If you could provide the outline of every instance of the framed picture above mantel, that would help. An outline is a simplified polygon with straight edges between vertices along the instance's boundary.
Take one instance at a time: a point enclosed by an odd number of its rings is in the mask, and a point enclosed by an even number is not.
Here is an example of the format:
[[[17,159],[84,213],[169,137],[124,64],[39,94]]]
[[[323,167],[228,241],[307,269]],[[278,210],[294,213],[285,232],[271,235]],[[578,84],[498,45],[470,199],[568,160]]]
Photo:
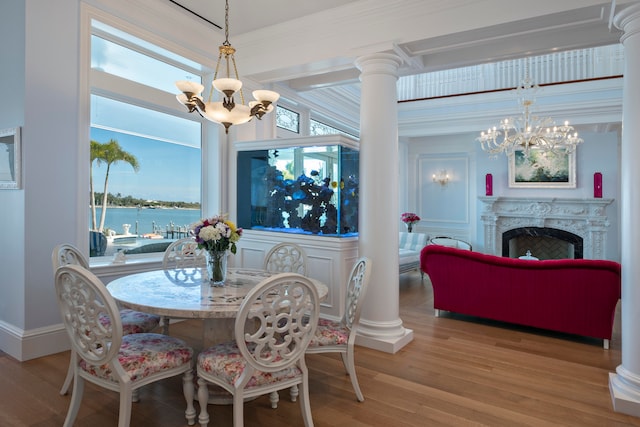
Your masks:
[[[575,152],[568,153],[562,149],[556,152],[546,152],[542,150],[531,148],[528,153],[523,150],[515,150],[509,157],[509,188],[576,188],[576,164],[575,160],[576,156]]]

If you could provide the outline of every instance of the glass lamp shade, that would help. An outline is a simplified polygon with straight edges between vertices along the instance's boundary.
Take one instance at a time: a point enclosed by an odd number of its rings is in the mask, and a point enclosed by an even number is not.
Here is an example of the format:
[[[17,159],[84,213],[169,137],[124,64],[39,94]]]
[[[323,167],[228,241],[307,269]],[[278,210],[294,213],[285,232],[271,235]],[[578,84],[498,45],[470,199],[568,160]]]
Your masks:
[[[213,80],[213,85],[217,91],[227,94],[225,93],[229,92],[234,93],[241,89],[243,83],[239,80],[230,78],[221,78]]]
[[[256,90],[252,92],[253,97],[258,101],[264,104],[275,103],[279,99],[280,95],[276,92],[268,90]]]
[[[238,104],[230,111],[225,108],[222,102],[218,101],[219,102],[208,102],[204,103],[205,107],[204,111],[198,109],[203,116],[209,120],[221,124],[227,123],[234,125],[245,123],[251,119],[249,106]]]
[[[190,81],[177,81],[175,84],[178,89],[179,90],[184,93],[191,93],[195,95],[199,95],[203,92],[204,88],[202,84]]]
[[[222,102],[204,102],[204,110],[198,107],[198,110],[202,116],[211,121],[217,123],[222,123],[222,119],[224,118],[224,114],[223,110],[226,111],[226,109],[222,106]]]
[[[250,108],[248,106],[241,104],[236,104],[234,108],[231,111],[227,111],[227,115],[226,120],[222,123],[231,123],[232,125],[236,125],[245,123],[251,120],[250,112]]]

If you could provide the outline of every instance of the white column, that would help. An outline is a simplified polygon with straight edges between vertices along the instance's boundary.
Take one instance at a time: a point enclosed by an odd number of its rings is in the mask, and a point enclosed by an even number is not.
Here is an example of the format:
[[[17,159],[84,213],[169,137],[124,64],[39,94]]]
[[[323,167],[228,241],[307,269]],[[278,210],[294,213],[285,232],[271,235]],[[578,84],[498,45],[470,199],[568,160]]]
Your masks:
[[[361,71],[360,156],[359,254],[372,260],[372,274],[365,299],[356,344],[393,354],[413,339],[413,331],[404,328],[399,315],[399,293],[398,218],[399,212],[398,191],[399,171],[397,103],[397,71],[402,60],[395,55],[379,53],[358,58],[356,64]]]
[[[640,3],[634,3],[616,14],[614,22],[617,27],[625,32],[621,39],[624,47],[625,63],[623,90],[623,100],[621,174],[621,231],[622,296],[621,303],[622,345],[622,364],[609,377],[609,386],[615,411],[636,416],[640,416],[640,323],[640,265],[637,261],[640,254],[638,243],[640,239],[640,223],[637,216],[640,211],[640,169],[635,164],[640,157],[640,145],[638,141],[640,133],[640,123],[637,119],[640,115]]]

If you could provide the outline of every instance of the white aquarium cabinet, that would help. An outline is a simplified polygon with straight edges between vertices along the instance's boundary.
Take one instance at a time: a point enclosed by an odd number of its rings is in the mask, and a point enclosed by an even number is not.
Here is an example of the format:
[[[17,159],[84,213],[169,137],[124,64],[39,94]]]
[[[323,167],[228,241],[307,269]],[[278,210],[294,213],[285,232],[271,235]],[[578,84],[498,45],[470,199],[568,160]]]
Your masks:
[[[351,269],[358,258],[358,237],[320,237],[312,235],[305,235],[266,231],[245,230],[242,237],[237,245],[237,254],[230,259],[233,265],[249,268],[262,268],[267,254],[274,245],[283,242],[290,242],[298,245],[307,253],[308,271],[309,277],[322,281],[329,287],[329,293],[327,299],[321,303],[321,314],[325,317],[337,320],[343,316],[346,296],[346,283]]]

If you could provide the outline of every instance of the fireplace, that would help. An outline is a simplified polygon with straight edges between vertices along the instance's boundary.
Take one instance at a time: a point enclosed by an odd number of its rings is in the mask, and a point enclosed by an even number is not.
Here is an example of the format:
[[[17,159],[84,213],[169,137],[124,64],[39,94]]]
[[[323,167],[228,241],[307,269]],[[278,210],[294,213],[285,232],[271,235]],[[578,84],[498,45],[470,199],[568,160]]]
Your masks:
[[[519,245],[533,245],[535,239],[544,238],[540,244],[559,245],[554,251],[561,253],[552,255],[569,258],[606,259],[606,240],[609,223],[606,214],[606,207],[614,200],[610,199],[531,198],[499,197],[479,197],[484,206],[481,217],[484,228],[485,252],[490,254],[514,257],[524,255],[527,249]],[[534,256],[538,257],[535,251],[529,248]],[[540,255],[539,259],[551,259]],[[548,239],[555,239],[561,242],[555,242]],[[514,235],[517,239],[511,242]]]
[[[561,259],[572,258],[579,259],[583,258],[583,238],[573,233],[553,228],[545,227],[519,227],[502,233],[502,256],[514,258],[525,255],[529,252],[539,259]]]

